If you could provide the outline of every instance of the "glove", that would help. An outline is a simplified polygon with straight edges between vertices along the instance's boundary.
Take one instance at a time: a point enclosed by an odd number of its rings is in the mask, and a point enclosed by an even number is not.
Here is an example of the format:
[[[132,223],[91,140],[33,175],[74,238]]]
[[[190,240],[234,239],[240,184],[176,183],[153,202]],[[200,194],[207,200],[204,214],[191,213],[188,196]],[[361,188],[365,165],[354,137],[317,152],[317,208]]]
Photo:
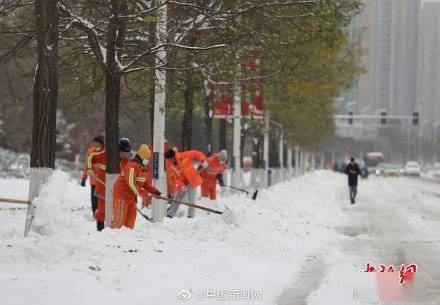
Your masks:
[[[209,165],[207,161],[204,161],[202,164],[202,168],[206,169]]]
[[[216,176],[218,177],[217,178],[220,186],[223,187],[225,185],[223,179],[222,175],[220,174]]]
[[[81,179],[80,185],[81,187],[85,187],[86,185],[86,180],[85,179]]]

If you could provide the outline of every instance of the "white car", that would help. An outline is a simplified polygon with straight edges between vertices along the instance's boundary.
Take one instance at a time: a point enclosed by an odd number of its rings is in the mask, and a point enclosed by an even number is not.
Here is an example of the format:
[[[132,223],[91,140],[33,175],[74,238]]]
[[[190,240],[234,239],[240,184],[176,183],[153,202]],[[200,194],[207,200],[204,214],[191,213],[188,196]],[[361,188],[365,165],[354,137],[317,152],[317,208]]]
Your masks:
[[[405,164],[404,172],[405,176],[415,176],[420,177],[421,173],[421,169],[419,163],[415,161],[410,161]]]

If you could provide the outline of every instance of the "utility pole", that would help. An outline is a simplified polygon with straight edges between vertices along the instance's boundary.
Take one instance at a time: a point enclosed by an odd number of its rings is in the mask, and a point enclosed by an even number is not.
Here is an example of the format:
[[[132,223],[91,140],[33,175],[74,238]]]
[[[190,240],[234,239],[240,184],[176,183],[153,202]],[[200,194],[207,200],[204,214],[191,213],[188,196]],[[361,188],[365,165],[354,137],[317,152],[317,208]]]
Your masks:
[[[240,81],[241,73],[241,64],[238,57],[238,61],[236,67],[236,79],[234,85],[234,97],[233,128],[234,126],[233,135],[233,160],[234,158],[233,185],[235,186],[240,186],[240,179],[239,179],[241,163],[240,149],[241,141],[241,85]]]
[[[166,69],[160,67],[164,67],[166,63],[166,50],[164,46],[167,41],[167,4],[163,4],[158,10],[157,15],[159,19],[156,28],[156,40],[159,47],[156,53],[155,60],[155,78],[156,76],[155,85],[154,110],[154,121],[153,144],[154,151],[153,156],[153,179],[154,185],[161,193],[166,194],[166,189],[164,169],[164,151],[165,129],[165,112],[166,90]],[[153,199],[153,220],[156,222],[162,222],[165,215],[165,202],[157,199]]]

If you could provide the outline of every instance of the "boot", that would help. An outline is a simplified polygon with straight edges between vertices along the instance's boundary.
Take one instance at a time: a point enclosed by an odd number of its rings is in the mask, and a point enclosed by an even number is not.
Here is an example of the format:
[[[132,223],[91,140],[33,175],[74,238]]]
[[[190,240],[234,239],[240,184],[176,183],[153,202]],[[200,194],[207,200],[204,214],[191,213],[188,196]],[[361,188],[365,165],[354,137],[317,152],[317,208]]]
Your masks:
[[[104,222],[98,221],[97,222],[97,231],[102,231],[104,228]]]

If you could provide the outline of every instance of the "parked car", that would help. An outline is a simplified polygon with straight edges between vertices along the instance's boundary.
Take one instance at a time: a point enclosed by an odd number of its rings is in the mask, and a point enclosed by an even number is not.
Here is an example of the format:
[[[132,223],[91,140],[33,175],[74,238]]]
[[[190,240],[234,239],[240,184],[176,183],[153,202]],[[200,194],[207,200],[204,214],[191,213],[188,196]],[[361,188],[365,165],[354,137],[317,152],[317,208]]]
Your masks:
[[[343,162],[336,162],[334,168],[334,170],[335,172],[344,173],[345,169],[347,164]]]
[[[364,167],[363,167],[360,169],[361,173],[361,178],[365,179],[368,178],[369,174],[369,172],[368,168]]]
[[[385,166],[382,172],[383,176],[386,177],[398,177],[401,175],[401,171],[402,167],[400,165],[394,164],[385,164]]]
[[[376,176],[380,176],[383,175],[383,172],[386,167],[386,164],[385,163],[381,163],[379,164],[375,167],[374,168],[374,172]]]
[[[405,176],[415,176],[420,177],[421,173],[421,169],[419,163],[415,161],[410,161],[405,164],[404,172]]]
[[[440,180],[440,168],[432,168],[428,170],[427,171],[426,176],[427,178]]]

